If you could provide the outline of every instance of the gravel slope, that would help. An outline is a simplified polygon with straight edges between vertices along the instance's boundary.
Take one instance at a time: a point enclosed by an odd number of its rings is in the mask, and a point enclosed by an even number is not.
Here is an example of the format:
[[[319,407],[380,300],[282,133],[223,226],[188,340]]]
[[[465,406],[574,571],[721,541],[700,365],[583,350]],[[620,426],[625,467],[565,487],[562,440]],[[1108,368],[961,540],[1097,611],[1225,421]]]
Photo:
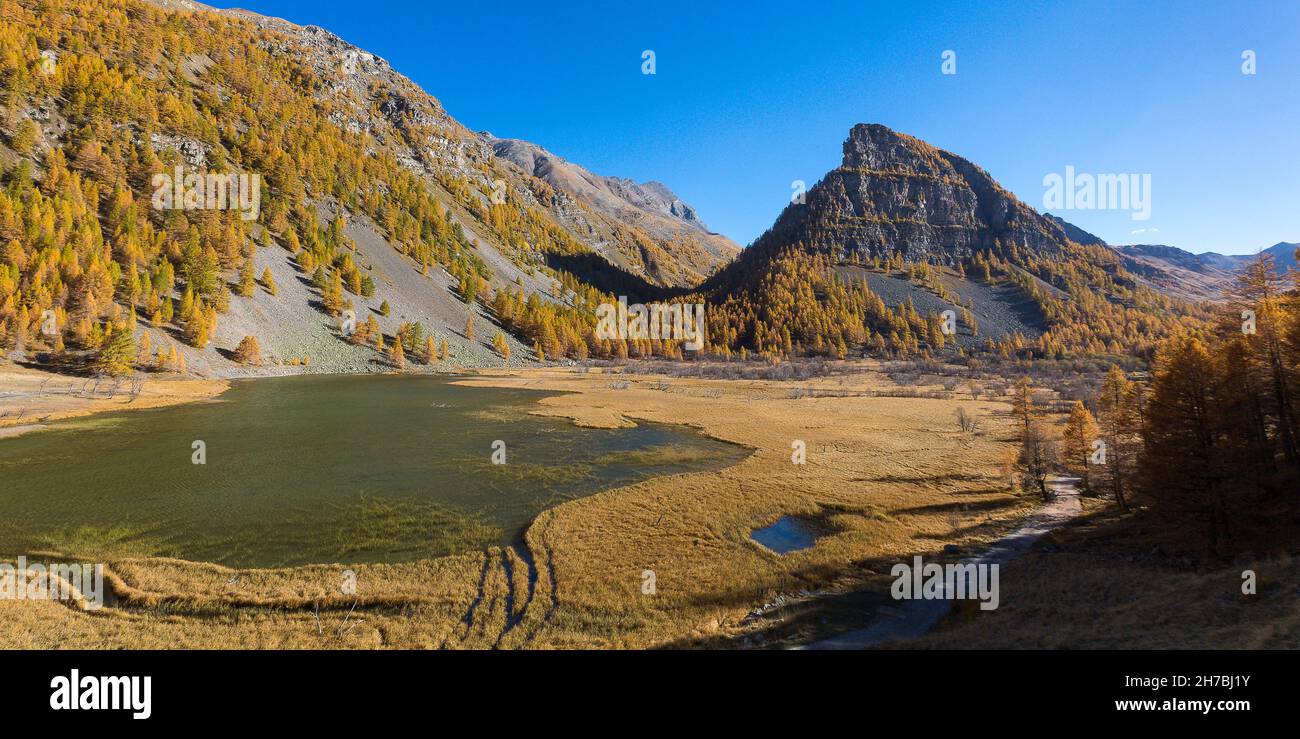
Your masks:
[[[232,296],[229,311],[220,315],[213,341],[202,350],[188,346],[174,327],[152,327],[141,321],[140,332],[148,335],[153,349],[175,345],[184,356],[190,373],[206,377],[229,378],[311,373],[355,373],[395,371],[392,365],[370,346],[356,346],[343,338],[337,322],[324,311],[320,293],[297,268],[287,250],[277,246],[258,247],[253,259],[259,284],[253,297]],[[367,220],[351,216],[345,234],[356,242],[355,260],[374,280],[377,292],[370,298],[350,294],[359,323],[373,315],[390,343],[401,323],[419,321],[436,342],[448,341],[451,358],[427,366],[413,360],[408,346],[407,371],[443,371],[455,369],[533,365],[531,348],[507,333],[512,358],[506,362],[489,343],[499,328],[480,305],[466,306],[453,292],[453,281],[443,270],[431,268],[429,275],[422,275],[414,263],[396,251]],[[519,270],[493,250],[480,247],[480,252],[494,269],[494,287],[511,283]],[[264,362],[259,366],[243,366],[230,358],[244,336],[256,336]],[[261,285],[261,274],[269,267],[278,291],[274,297]],[[464,337],[465,323],[474,314],[475,340]],[[532,279],[525,284],[534,291],[550,282]],[[386,300],[390,306],[389,316],[381,315],[378,308]],[[306,364],[290,365],[290,361],[308,359]]]
[[[1018,332],[1031,339],[1039,336],[1045,327],[1042,317],[1033,303],[1027,299],[1017,287],[1009,284],[991,285],[962,278],[946,272],[939,277],[946,290],[973,306],[972,312],[978,324],[979,336],[972,335],[968,328],[959,325],[957,337],[959,344],[968,347],[982,345],[989,336],[996,339]],[[857,266],[841,266],[836,271],[844,278],[857,281],[866,280],[870,288],[890,307],[902,305],[910,297],[920,314],[939,313],[954,307],[932,292],[903,278],[872,271]]]

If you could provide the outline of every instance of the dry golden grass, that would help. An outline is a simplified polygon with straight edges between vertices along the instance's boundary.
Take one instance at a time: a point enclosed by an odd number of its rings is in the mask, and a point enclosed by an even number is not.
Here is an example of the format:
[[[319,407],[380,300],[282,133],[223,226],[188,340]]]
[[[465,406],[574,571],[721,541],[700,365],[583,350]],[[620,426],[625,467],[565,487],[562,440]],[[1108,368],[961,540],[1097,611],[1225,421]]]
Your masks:
[[[536,412],[591,426],[619,426],[645,421],[686,424],[754,450],[746,460],[728,469],[658,478],[566,503],[542,513],[526,533],[527,552],[504,549],[406,564],[357,566],[357,595],[344,597],[339,591],[342,565],[234,572],[221,566],[145,558],[109,563],[117,603],[92,614],[54,603],[0,603],[0,646],[256,648],[261,647],[640,648],[683,643],[737,632],[744,615],[776,591],[847,586],[857,580],[854,562],[935,551],[950,542],[974,547],[1009,529],[1035,502],[1009,493],[1000,467],[1014,428],[1003,403],[855,395],[890,385],[866,363],[853,374],[797,383],[658,378],[546,369],[467,377],[463,383],[558,391],[540,402]],[[779,557],[750,540],[750,531],[788,514],[817,514],[834,530],[810,549]],[[985,433],[962,434],[954,418],[958,404],[981,413]],[[794,389],[831,390],[846,397],[792,397]],[[807,465],[791,464],[794,440],[806,442]],[[654,571],[656,593],[641,592],[645,570]],[[523,557],[531,554],[536,577]]]
[[[1003,567],[1001,574],[1001,605],[992,613],[964,607],[933,633],[903,646],[919,648],[1038,649],[1300,649],[1300,614],[1295,593],[1300,592],[1300,571],[1295,566],[1295,530],[1280,539],[1265,530],[1260,538],[1273,544],[1258,555],[1242,554],[1232,563],[1212,561],[1199,548],[1199,540],[1187,526],[1171,526],[1142,515],[1118,515],[1113,505],[1100,505],[1093,501],[1087,514],[1075,524],[1050,536],[1052,541]],[[1257,592],[1250,596],[1241,592],[1245,569],[1256,571]]]
[[[229,386],[225,381],[214,380],[141,376],[143,381],[140,393],[132,398],[129,381],[122,381],[114,397],[106,397],[113,380],[101,381],[96,397],[82,396],[73,393],[86,387],[94,380],[57,374],[11,365],[0,367],[0,438],[39,428],[42,423],[112,411],[159,407],[215,397]]]

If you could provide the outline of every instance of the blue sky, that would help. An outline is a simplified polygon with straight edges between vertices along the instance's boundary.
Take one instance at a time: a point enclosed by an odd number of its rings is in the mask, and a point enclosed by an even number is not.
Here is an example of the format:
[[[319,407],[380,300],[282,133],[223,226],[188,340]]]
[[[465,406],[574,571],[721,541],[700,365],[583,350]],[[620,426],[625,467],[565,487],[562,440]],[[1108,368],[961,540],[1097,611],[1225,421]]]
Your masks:
[[[1071,166],[1079,173],[1150,174],[1151,217],[1143,222],[1120,210],[1072,210],[1058,214],[1112,243],[1165,243],[1189,249],[1249,254],[1280,241],[1300,241],[1300,2],[866,2],[780,2],[456,3],[371,0],[219,0],[215,2],[323,27],[387,60],[437,98],[468,128],[535,142],[597,173],[665,182],[715,229],[746,245],[767,228],[789,199],[793,179],[812,184],[840,161],[842,142],[854,122],[880,122],[969,158],[1032,206],[1044,210],[1045,177]],[[642,51],[656,52],[656,75],[642,75]],[[941,74],[943,51],[956,53],[956,75]],[[1256,75],[1242,74],[1244,50],[1255,52]]]

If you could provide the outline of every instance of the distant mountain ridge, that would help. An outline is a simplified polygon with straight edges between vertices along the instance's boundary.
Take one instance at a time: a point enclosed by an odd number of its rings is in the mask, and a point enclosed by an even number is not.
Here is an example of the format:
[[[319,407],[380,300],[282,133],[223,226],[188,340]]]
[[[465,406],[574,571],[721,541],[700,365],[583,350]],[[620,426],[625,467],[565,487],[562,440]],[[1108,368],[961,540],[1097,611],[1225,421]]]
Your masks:
[[[1110,247],[1123,256],[1126,268],[1141,276],[1163,291],[1189,299],[1214,301],[1222,297],[1224,288],[1229,284],[1237,272],[1258,255],[1226,255],[1214,252],[1193,253],[1177,247],[1165,245],[1139,244]],[[1283,276],[1296,267],[1295,253],[1300,244],[1289,242],[1280,242],[1259,252],[1273,257],[1276,273]]]
[[[1256,254],[1232,255],[1225,255],[1214,252],[1203,252],[1196,255],[1201,261],[1219,266],[1226,266],[1230,265],[1235,269],[1255,258],[1259,254],[1267,254],[1273,257],[1278,273],[1282,274],[1297,267],[1296,250],[1300,248],[1300,243],[1294,242],[1279,242],[1271,246],[1263,249]]]
[[[1270,255],[1274,259],[1279,275],[1297,266],[1295,251],[1300,248],[1300,242],[1279,242],[1252,254],[1229,255],[1211,251],[1196,253],[1174,246],[1158,244],[1145,244],[1117,245],[1110,247],[1127,255],[1149,257],[1164,260],[1189,269],[1204,271],[1211,269],[1234,270],[1262,254]]]
[[[533,143],[517,139],[498,138],[487,132],[479,132],[479,138],[491,147],[496,156],[515,165],[524,173],[544,182],[575,201],[579,208],[565,206],[553,209],[570,230],[578,233],[614,263],[660,284],[672,286],[689,286],[699,282],[740,253],[740,247],[725,236],[710,231],[694,207],[684,202],[667,186],[657,181],[637,183],[631,179],[598,175]],[[653,249],[661,252],[666,256],[646,253],[641,265],[629,263],[625,256]],[[636,229],[640,233],[632,233],[619,225]],[[652,245],[645,244],[642,236],[647,237]]]
[[[490,143],[497,155],[512,161],[534,176],[561,187],[574,194],[579,194],[607,208],[630,206],[668,216],[700,231],[709,233],[707,226],[700,220],[695,209],[682,201],[664,184],[654,181],[639,184],[630,179],[597,175],[559,156],[536,144],[522,140],[497,138],[488,132],[480,132],[479,136]]]

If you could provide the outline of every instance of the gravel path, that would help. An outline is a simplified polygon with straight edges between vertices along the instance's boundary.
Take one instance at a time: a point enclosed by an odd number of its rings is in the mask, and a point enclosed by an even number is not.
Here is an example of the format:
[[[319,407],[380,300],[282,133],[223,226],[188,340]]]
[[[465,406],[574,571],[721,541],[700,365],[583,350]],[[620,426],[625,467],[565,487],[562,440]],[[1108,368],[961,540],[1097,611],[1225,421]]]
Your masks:
[[[947,598],[938,600],[915,599],[898,602],[896,607],[877,609],[867,626],[805,646],[808,650],[830,650],[863,649],[890,642],[917,638],[932,629],[950,611],[952,599]],[[1038,539],[1081,513],[1081,505],[1077,489],[1078,477],[1056,477],[1049,483],[1054,497],[1029,517],[1021,527],[998,540],[981,556],[962,560],[962,564],[1005,564],[1028,550]]]

